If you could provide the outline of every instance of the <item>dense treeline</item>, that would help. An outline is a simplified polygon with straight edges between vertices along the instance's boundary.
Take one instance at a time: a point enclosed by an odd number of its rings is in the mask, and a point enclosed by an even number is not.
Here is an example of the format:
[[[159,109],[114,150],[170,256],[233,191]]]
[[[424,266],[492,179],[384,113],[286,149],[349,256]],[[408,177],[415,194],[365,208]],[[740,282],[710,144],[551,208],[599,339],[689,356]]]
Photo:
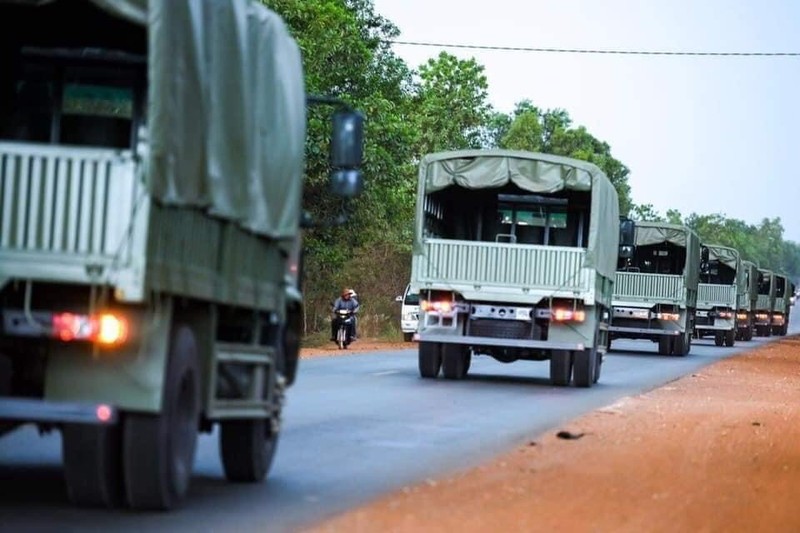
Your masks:
[[[800,276],[800,244],[782,239],[784,230],[779,218],[765,218],[757,225],[749,224],[741,220],[729,218],[722,214],[701,215],[694,213],[684,217],[679,211],[672,209],[661,215],[649,204],[634,206],[630,213],[631,217],[640,220],[664,221],[669,223],[684,224],[697,232],[703,242],[710,244],[719,244],[736,248],[744,258],[754,262],[762,267],[788,274],[796,281]]]
[[[417,174],[415,164],[423,154],[441,150],[493,147],[539,151],[569,156],[593,162],[605,171],[619,192],[621,212],[641,218],[661,218],[651,207],[634,205],[628,181],[629,168],[611,155],[611,147],[580,126],[574,125],[566,109],[541,109],[529,100],[519,102],[510,114],[498,112],[488,103],[488,84],[483,67],[474,59],[464,59],[442,52],[419,66],[409,66],[392,51],[387,41],[399,35],[398,27],[375,11],[372,0],[263,0],[284,17],[302,49],[308,93],[336,95],[365,112],[367,118],[364,174],[367,182],[364,194],[349,206],[351,217],[347,225],[318,227],[305,232],[306,332],[323,331],[329,303],[343,286],[354,286],[367,312],[361,317],[362,334],[381,334],[396,328],[394,297],[402,291],[409,278],[411,241]],[[680,214],[671,210],[665,218],[683,221],[696,229],[705,240],[737,246],[746,257],[797,276],[800,272],[800,250],[796,244],[783,242],[781,220],[765,220],[757,227],[719,215],[691,215],[684,220]],[[327,193],[328,109],[310,109],[305,207],[317,221],[333,220],[344,208]]]

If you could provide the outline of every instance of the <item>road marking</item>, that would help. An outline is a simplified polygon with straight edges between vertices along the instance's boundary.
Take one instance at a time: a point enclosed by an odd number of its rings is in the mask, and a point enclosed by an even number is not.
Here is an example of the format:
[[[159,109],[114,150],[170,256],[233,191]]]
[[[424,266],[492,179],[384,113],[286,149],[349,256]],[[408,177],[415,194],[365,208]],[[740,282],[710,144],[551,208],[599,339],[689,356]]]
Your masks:
[[[400,373],[400,371],[398,370],[391,370],[387,371],[377,372],[371,374],[371,375],[376,376],[381,376],[395,374]]]

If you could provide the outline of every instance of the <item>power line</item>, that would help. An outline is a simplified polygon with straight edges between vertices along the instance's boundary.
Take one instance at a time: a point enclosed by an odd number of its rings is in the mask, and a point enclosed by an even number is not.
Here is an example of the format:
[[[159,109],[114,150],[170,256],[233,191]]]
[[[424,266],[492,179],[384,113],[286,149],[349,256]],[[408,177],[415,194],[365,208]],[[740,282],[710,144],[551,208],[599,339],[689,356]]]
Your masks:
[[[800,52],[722,52],[688,51],[644,50],[612,50],[534,47],[521,47],[444,43],[424,42],[393,40],[388,40],[384,42],[399,45],[444,48],[454,48],[478,50],[499,51],[535,52],[544,53],[587,54],[624,55],[665,56],[702,56],[725,57],[800,57]]]

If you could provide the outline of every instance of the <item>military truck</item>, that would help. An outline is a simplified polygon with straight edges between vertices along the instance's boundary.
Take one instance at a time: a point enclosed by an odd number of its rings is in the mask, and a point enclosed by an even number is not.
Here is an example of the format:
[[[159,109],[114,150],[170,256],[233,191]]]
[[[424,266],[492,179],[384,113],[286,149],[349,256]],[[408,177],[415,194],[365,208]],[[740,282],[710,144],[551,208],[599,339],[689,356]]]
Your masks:
[[[331,99],[306,97],[300,51],[280,17],[257,2],[244,0],[173,2],[166,0],[18,1],[0,1],[0,205],[0,435],[28,422],[62,434],[64,470],[69,497],[77,504],[110,506],[124,503],[134,509],[168,509],[180,504],[189,486],[198,434],[218,427],[222,465],[229,481],[261,481],[269,470],[281,427],[281,409],[297,365],[301,296],[298,270],[307,101],[331,103]],[[334,190],[347,198],[360,190],[362,115],[342,108],[334,114],[331,179]]]
[[[469,150],[427,154],[420,161],[410,290],[420,293],[418,364],[422,378],[436,378],[441,370],[446,379],[461,379],[467,375],[473,355],[485,355],[506,363],[522,360],[549,361],[549,376],[553,384],[590,387],[600,378],[618,243],[618,195],[608,178],[593,164],[569,158],[512,150]]]
[[[790,303],[790,295],[793,293],[790,280],[786,275],[776,273],[774,276],[775,292],[775,298],[770,319],[771,321],[771,331],[772,335],[786,336],[788,330],[789,316],[791,308]]]
[[[754,317],[755,335],[765,337],[771,336],[772,332],[772,314],[775,307],[775,288],[774,275],[773,271],[763,268],[759,268],[758,295]]]
[[[742,260],[742,269],[744,277],[744,285],[741,291],[737,293],[737,340],[751,341],[755,332],[755,317],[754,317],[758,295],[758,282],[759,276],[758,267],[752,261]]]
[[[704,248],[709,259],[701,264],[700,282],[698,286],[697,306],[695,322],[695,335],[701,339],[707,334],[713,335],[716,346],[734,346],[737,332],[737,315],[740,295],[746,295],[746,286],[745,273],[739,252],[735,249],[719,245],[706,245]]]
[[[687,355],[690,351],[695,321],[701,258],[700,240],[689,227],[660,222],[634,221],[633,252],[631,258],[620,257],[614,283],[610,336],[610,340],[623,338],[634,339],[647,339],[658,343],[658,353],[664,355]],[[621,226],[630,223],[630,219],[621,221]]]

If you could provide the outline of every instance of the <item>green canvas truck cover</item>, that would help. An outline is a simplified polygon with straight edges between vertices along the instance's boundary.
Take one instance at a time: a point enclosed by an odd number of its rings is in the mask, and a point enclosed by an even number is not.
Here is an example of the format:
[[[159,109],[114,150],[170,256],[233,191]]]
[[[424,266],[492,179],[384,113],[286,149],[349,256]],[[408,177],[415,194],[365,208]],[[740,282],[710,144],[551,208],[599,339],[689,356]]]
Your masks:
[[[619,204],[616,190],[605,174],[594,164],[566,157],[530,152],[497,149],[493,150],[470,150],[443,152],[423,156],[419,166],[419,183],[420,199],[417,203],[417,235],[422,236],[424,195],[455,185],[469,189],[496,188],[512,183],[524,190],[541,194],[553,193],[563,190],[591,191],[591,207],[589,236],[585,267],[594,268],[603,276],[613,279],[616,268],[618,245]]]
[[[735,270],[736,274],[736,286],[739,293],[745,292],[749,289],[746,285],[745,273],[745,269],[739,253],[736,249],[720,245],[712,244],[714,245],[707,245],[710,260],[717,260]]]
[[[150,194],[165,205],[202,208],[212,215],[228,219],[257,234],[273,238],[288,238],[297,233],[302,189],[306,116],[305,92],[300,51],[281,18],[254,0],[173,1],[169,0],[91,0],[109,13],[148,27],[148,134],[147,183]]]
[[[686,248],[687,252],[684,275],[687,287],[696,287],[699,282],[700,254],[700,244],[699,237],[687,226],[671,224],[663,222],[636,221],[635,240],[635,246],[644,246],[668,242]]]

